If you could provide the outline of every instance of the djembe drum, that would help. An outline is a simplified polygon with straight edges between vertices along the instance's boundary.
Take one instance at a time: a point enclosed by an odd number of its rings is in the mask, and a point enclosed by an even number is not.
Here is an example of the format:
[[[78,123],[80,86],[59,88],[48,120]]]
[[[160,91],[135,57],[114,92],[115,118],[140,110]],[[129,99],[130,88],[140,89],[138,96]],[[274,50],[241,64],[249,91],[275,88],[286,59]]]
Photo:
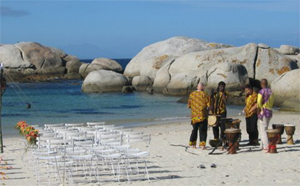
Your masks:
[[[294,143],[293,137],[295,130],[295,125],[289,124],[288,124],[284,125],[284,126],[287,136],[287,144],[293,145]]]
[[[232,128],[228,126],[232,126],[231,125],[233,120],[232,118],[220,118],[220,122],[221,134],[221,139],[223,139],[222,142],[223,140],[222,144],[223,142],[224,146],[227,146],[226,139],[224,131],[227,129],[226,126],[227,126],[229,127],[227,128]]]
[[[233,129],[226,129],[224,132],[226,136],[226,138],[228,141],[229,145],[228,154],[236,154],[236,142],[238,141],[239,137],[240,133],[241,135],[241,130],[239,129],[235,129],[231,128]]]
[[[220,115],[209,115],[208,118],[208,126],[213,127],[219,126],[220,119]]]
[[[268,129],[270,130],[266,130],[268,139],[269,141],[269,152],[272,153],[277,153],[276,143],[279,137],[280,133],[281,132],[277,129]]]
[[[280,135],[276,143],[277,144],[282,144],[282,140],[281,136],[284,132],[284,125],[282,124],[273,124],[272,127],[274,129],[278,129],[280,131]]]

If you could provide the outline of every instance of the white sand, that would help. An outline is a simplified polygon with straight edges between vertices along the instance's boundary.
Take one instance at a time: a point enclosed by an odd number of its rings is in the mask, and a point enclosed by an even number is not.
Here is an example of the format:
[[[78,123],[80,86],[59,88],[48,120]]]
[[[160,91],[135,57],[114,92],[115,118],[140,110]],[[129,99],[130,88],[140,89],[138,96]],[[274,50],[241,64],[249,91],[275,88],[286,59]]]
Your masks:
[[[215,150],[216,155],[207,155],[212,150],[202,150],[189,148],[186,152],[191,130],[190,121],[173,123],[166,123],[163,125],[158,125],[136,128],[135,130],[152,134],[151,149],[150,148],[151,155],[149,159],[149,169],[151,180],[151,184],[146,181],[134,181],[129,185],[155,185],[159,186],[164,185],[241,185],[300,185],[300,131],[300,116],[296,114],[282,113],[276,112],[270,123],[293,123],[297,124],[294,139],[297,143],[294,145],[286,145],[286,134],[282,135],[284,144],[277,146],[278,154],[270,154],[262,152],[258,147],[242,146],[238,154],[232,155],[227,155],[225,151]],[[10,179],[4,180],[0,180],[0,185],[37,185],[33,175],[21,160],[22,144],[18,138],[5,138],[4,143],[6,146],[4,154],[1,154],[10,166],[14,168],[10,170],[0,170],[5,172]],[[245,123],[244,118],[240,117],[242,121],[241,125],[242,133],[242,145],[247,143],[248,136],[245,129]],[[108,183],[101,183],[101,185],[120,185],[116,182],[110,182]],[[208,130],[208,140],[212,138],[212,130]],[[217,164],[217,168],[210,168],[211,163]],[[196,168],[201,164],[207,167],[204,169]],[[121,182],[121,185],[127,185],[127,182]],[[99,185],[97,184],[84,184],[87,185]]]

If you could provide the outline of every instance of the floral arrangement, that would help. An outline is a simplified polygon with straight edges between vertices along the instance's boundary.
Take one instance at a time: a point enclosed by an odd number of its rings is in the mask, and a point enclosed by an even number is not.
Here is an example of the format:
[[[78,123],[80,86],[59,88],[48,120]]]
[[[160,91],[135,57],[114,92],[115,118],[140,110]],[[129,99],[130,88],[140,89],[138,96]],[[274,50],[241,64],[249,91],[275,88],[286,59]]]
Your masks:
[[[28,142],[28,143],[32,144],[36,144],[36,142],[38,135],[39,131],[37,130],[33,127],[28,124],[24,121],[19,121],[16,126],[16,127],[20,132],[20,134],[25,136],[25,137]]]

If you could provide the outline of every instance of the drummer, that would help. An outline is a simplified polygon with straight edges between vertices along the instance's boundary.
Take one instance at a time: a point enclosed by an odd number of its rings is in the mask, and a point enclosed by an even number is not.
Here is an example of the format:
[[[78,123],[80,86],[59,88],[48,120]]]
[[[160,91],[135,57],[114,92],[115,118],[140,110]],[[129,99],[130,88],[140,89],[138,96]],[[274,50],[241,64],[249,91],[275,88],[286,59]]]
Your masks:
[[[229,95],[227,91],[225,91],[226,84],[222,81],[218,83],[218,87],[216,93],[215,91],[213,99],[213,103],[214,105],[210,107],[215,109],[210,110],[212,114],[220,115],[222,119],[227,117],[226,101],[227,102]],[[217,127],[213,127],[213,133],[214,137],[216,140],[220,138],[219,126],[215,126]],[[222,126],[221,124],[221,138],[224,136],[225,126]]]
[[[199,128],[200,145],[199,143],[200,148],[204,150],[205,148],[207,136],[207,117],[208,113],[209,99],[208,94],[204,91],[205,87],[203,83],[199,83],[197,87],[197,90],[192,92],[189,97],[188,104],[188,108],[191,108],[191,123],[193,127],[193,129],[190,138],[190,143],[188,144],[194,148],[196,148],[197,138],[197,133]]]
[[[248,83],[245,87],[246,96],[245,101],[246,105],[244,109],[246,122],[246,126],[247,132],[249,136],[249,141],[248,145],[259,145],[258,140],[258,134],[257,123],[258,117],[256,112],[257,108],[257,93],[253,91],[253,87],[249,84]]]

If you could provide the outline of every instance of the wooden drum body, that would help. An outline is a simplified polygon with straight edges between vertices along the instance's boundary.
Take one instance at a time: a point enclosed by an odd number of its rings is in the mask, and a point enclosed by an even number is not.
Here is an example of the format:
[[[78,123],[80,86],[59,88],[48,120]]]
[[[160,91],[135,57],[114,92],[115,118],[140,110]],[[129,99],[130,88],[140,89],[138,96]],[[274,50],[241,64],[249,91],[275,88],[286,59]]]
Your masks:
[[[277,153],[276,143],[278,139],[280,134],[280,130],[276,129],[268,129],[270,130],[266,130],[268,139],[269,141],[269,152],[272,153]]]
[[[285,125],[284,126],[287,136],[287,144],[294,145],[293,134],[294,136],[295,129],[295,125],[287,124]]]
[[[281,136],[284,132],[284,125],[282,124],[273,124],[272,127],[274,129],[278,129],[280,131],[280,135],[276,143],[278,144],[282,144],[282,140]]]
[[[236,144],[238,140],[239,136],[241,132],[241,130],[239,129],[226,129],[224,132],[228,141],[229,145],[228,154],[236,154],[236,150],[237,146]]]

